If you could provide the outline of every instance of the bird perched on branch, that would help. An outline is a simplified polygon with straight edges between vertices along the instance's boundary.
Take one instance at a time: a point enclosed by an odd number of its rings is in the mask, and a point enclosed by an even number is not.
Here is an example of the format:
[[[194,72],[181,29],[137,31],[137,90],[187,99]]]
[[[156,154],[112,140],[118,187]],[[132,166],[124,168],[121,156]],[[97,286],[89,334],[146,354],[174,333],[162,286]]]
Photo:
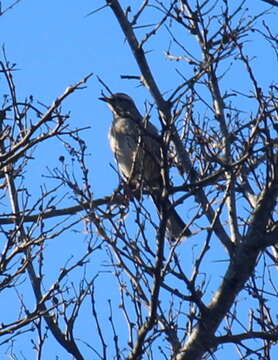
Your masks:
[[[169,236],[172,241],[190,236],[191,232],[186,226],[181,218],[173,207],[169,199],[162,198],[163,186],[163,180],[162,173],[163,161],[160,142],[157,130],[149,121],[141,116],[133,100],[127,95],[123,93],[116,93],[111,96],[103,97],[99,98],[107,103],[113,114],[113,119],[109,134],[110,145],[114,155],[123,180],[130,186],[135,195],[139,193],[139,191],[150,194],[157,208],[160,218],[166,210],[167,219],[166,226]]]

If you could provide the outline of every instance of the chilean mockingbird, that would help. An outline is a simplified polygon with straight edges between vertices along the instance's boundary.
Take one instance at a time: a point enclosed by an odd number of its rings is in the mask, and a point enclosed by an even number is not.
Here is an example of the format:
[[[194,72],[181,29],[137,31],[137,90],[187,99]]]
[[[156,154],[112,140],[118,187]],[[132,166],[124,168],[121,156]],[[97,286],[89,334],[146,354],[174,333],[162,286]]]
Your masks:
[[[162,172],[163,160],[159,140],[158,132],[155,126],[142,117],[137,108],[133,100],[127,95],[123,93],[116,93],[111,96],[103,97],[99,98],[107,103],[113,114],[113,119],[109,134],[110,145],[113,152],[121,174],[123,179],[130,187],[136,195],[140,189],[146,193],[150,194],[154,202],[161,218],[163,211],[167,211],[167,219],[166,226],[170,239],[174,241],[179,238],[191,236],[191,232],[186,226],[181,218],[175,210],[168,198],[162,200],[163,183]]]

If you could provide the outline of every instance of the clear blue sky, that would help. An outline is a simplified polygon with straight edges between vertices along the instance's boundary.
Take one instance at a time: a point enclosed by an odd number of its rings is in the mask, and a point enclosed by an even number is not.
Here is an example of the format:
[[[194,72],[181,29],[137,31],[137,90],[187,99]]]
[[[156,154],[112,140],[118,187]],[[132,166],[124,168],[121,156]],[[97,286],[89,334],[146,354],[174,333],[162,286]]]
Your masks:
[[[16,63],[18,70],[15,74],[18,94],[24,98],[30,94],[43,103],[50,104],[56,96],[60,95],[68,85],[77,81],[90,72],[101,77],[110,87],[114,91],[124,91],[133,95],[142,111],[144,99],[151,98],[145,89],[136,87],[138,85],[135,81],[121,80],[120,74],[138,74],[138,69],[132,57],[119,27],[111,11],[107,8],[94,15],[86,17],[89,12],[102,5],[104,1],[92,1],[86,0],[78,2],[71,0],[48,1],[22,0],[17,6],[2,17],[0,22],[1,36],[1,44],[5,45],[6,52],[9,60]],[[107,141],[107,132],[111,119],[110,114],[103,104],[98,99],[102,88],[94,76],[89,80],[87,89],[74,94],[65,103],[65,109],[70,109],[72,114],[72,122],[76,122],[77,126],[92,126],[92,129],[86,132],[89,148],[92,154],[92,167],[96,167],[103,181],[99,184],[96,177],[94,183],[95,192],[106,193],[111,187],[110,181],[113,176],[113,171],[106,165],[113,160]],[[169,77],[161,75],[161,69],[168,64],[161,54],[165,47],[165,43],[160,43],[156,41],[154,51],[148,56],[151,61],[155,60],[153,70],[158,76],[162,91],[168,90]],[[255,11],[268,8],[263,2],[258,0],[246,2]],[[258,59],[259,78],[264,81],[266,77],[264,65],[259,63],[262,59]],[[273,71],[268,63],[267,71],[270,75],[275,72],[275,64],[273,59]],[[251,44],[252,48],[260,45],[257,40]],[[234,78],[236,88],[238,79]],[[170,76],[177,76],[173,71]],[[121,3],[127,4],[128,0]]]
[[[103,5],[104,1],[49,0],[45,1],[31,0],[22,0],[16,7],[0,18],[1,45],[5,46],[6,54],[10,62],[17,64],[18,71],[14,74],[18,94],[22,100],[30,95],[48,106],[58,95],[62,94],[67,86],[76,82],[92,71],[95,75],[87,83],[87,89],[74,93],[64,104],[64,109],[71,111],[72,116],[70,121],[78,127],[91,126],[83,135],[88,145],[88,151],[91,155],[91,179],[95,196],[100,196],[110,194],[117,184],[118,178],[109,164],[114,162],[108,145],[107,134],[111,119],[111,115],[103,103],[98,100],[102,87],[96,78],[96,74],[106,82],[113,91],[124,91],[133,96],[142,111],[145,98],[151,99],[146,90],[137,86],[136,81],[120,80],[120,74],[138,75],[138,69],[116,21],[111,11],[107,8],[91,16],[85,17],[89,12]],[[162,91],[169,90],[169,77],[178,75],[172,74],[167,77],[168,66],[163,56],[154,62],[165,48],[165,43],[151,43],[156,46],[154,52],[148,56],[155,67],[155,72],[159,79]],[[258,78],[266,85],[277,75],[277,66],[272,52],[264,54],[274,58],[265,68],[264,57],[255,59]],[[46,166],[53,167],[57,166],[57,159],[61,154],[66,155],[62,148],[50,145],[44,148],[44,154],[41,160],[34,165],[38,173],[43,172]],[[248,0],[245,5],[251,7],[253,12],[270,8],[259,0]],[[250,43],[251,52],[259,54],[262,52],[260,40]],[[231,76],[230,83],[230,88],[238,88],[241,76]],[[62,359],[71,359],[55,346],[52,351],[59,353]],[[38,189],[40,178],[34,177],[34,191]],[[64,250],[64,245],[57,244],[58,250],[56,254],[60,255]],[[82,317],[84,332],[88,318]],[[74,251],[79,251],[74,239],[69,242],[74,242]],[[216,270],[221,264],[213,264]],[[0,347],[0,359],[4,355]],[[72,249],[64,256],[68,257]],[[236,360],[236,357],[230,358],[228,360]],[[122,1],[124,5],[129,1]],[[151,23],[155,19],[148,19]],[[27,358],[29,353],[24,353]],[[23,346],[22,352],[26,351]]]

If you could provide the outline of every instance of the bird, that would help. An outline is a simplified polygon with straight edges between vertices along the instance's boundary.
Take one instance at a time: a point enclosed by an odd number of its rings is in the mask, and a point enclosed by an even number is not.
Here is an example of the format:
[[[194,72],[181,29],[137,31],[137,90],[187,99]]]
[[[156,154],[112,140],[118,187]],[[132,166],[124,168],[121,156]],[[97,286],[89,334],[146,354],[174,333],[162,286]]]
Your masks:
[[[163,162],[161,142],[157,128],[151,123],[147,117],[143,117],[140,113],[131,97],[124,93],[115,93],[109,96],[102,96],[99,99],[107,103],[113,115],[112,123],[108,135],[110,146],[116,160],[121,177],[134,193],[136,197],[140,192],[151,196],[161,219],[166,208],[167,214],[166,227],[168,237],[172,242],[186,238],[193,234],[191,232],[174,208],[169,198],[162,198],[163,186],[162,168]]]

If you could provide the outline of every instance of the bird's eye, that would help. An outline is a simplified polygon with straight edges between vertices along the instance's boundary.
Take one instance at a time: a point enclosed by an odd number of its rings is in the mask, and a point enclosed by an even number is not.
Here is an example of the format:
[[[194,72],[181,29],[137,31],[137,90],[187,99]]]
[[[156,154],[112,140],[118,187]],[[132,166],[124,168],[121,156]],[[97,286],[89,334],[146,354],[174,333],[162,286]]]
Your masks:
[[[129,102],[125,99],[121,99],[120,101],[122,105],[127,105],[128,103]]]

